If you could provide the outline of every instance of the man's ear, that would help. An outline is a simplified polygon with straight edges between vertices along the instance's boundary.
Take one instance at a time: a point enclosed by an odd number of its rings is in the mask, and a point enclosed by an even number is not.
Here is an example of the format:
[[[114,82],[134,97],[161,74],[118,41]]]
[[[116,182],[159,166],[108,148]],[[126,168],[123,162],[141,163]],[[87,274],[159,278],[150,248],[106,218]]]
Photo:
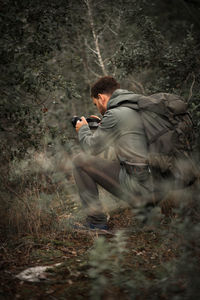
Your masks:
[[[102,100],[103,96],[104,95],[99,93],[98,96],[97,100],[98,98],[98,100]]]
[[[99,92],[98,97],[98,99],[101,100],[101,104],[105,104],[107,100],[107,95],[105,94],[100,94]]]

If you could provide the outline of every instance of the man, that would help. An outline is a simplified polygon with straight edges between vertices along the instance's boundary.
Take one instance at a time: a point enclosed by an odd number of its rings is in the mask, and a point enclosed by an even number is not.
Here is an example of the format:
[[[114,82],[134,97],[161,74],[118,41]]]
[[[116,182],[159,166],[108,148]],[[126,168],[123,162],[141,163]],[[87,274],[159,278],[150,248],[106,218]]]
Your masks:
[[[147,152],[147,143],[142,122],[138,111],[119,105],[125,100],[131,101],[134,97],[134,93],[129,91],[120,89],[119,83],[113,77],[107,76],[99,79],[91,88],[91,96],[94,104],[103,117],[97,130],[92,133],[84,116],[77,122],[76,126],[79,142],[84,152],[74,159],[74,175],[82,203],[86,209],[88,214],[87,221],[88,226],[93,229],[107,229],[106,215],[104,214],[98,193],[98,184],[114,195],[125,200],[134,208],[143,207],[152,202],[153,191],[150,170],[146,162]],[[96,156],[112,145],[115,150],[117,161],[109,161]]]

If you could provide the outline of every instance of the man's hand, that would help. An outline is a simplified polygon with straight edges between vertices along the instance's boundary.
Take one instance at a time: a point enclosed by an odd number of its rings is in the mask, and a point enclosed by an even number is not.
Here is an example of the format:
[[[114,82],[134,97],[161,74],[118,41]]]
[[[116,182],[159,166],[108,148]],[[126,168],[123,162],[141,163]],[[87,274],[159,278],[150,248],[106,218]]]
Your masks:
[[[81,118],[81,121],[77,121],[76,126],[76,131],[78,132],[80,128],[84,125],[87,125],[88,123],[83,115]]]
[[[101,118],[95,115],[90,115],[89,118],[93,118],[98,120],[101,121]]]

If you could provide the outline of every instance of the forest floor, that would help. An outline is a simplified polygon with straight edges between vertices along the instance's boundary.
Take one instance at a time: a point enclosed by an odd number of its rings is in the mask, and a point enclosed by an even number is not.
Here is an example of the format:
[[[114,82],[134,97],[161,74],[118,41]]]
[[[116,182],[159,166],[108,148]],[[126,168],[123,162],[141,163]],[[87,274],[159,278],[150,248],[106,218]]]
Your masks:
[[[98,299],[98,297],[91,297],[90,295],[93,283],[88,272],[90,268],[89,261],[89,255],[94,246],[95,241],[99,238],[99,234],[94,232],[82,232],[71,230],[66,230],[62,232],[44,234],[40,233],[38,236],[26,235],[10,239],[4,240],[0,248],[0,299]],[[146,227],[141,227],[134,219],[130,210],[126,208],[112,213],[109,223],[111,228],[116,231],[123,228],[128,231],[125,231],[127,252],[124,255],[123,269],[130,273],[129,278],[140,272],[149,283],[158,279],[165,267],[166,262],[172,262],[174,258],[178,255],[177,244],[177,240],[173,238],[169,245],[169,239],[166,240],[165,235],[170,230],[168,222],[162,221],[156,228]],[[60,265],[44,273],[38,282],[30,282],[16,278],[16,275],[28,268],[38,266],[50,266],[60,262]],[[103,293],[103,299],[132,299],[125,288],[118,288],[109,286]],[[148,299],[147,294],[145,297],[145,288],[143,291],[136,299]],[[104,237],[107,243],[111,243],[113,239],[113,235],[109,235]],[[113,274],[105,274],[109,279]],[[164,295],[159,299],[166,299]]]

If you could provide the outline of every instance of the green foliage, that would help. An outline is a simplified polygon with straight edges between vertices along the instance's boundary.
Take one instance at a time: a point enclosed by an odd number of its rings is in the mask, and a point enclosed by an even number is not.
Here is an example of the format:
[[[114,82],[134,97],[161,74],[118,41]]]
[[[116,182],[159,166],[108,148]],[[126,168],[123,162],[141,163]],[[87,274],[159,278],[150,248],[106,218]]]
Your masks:
[[[198,257],[200,249],[200,242],[199,235],[200,231],[199,220],[200,212],[198,187],[195,196],[193,193],[188,195],[191,199],[191,203],[176,210],[176,218],[171,218],[171,224],[160,231],[162,242],[162,246],[168,251],[172,245],[172,241],[178,249],[176,257],[166,263],[161,256],[157,263],[159,264],[151,274],[151,279],[148,278],[148,274],[144,273],[146,269],[145,265],[149,265],[148,258],[144,263],[144,267],[140,261],[139,256],[134,257],[130,255],[130,249],[127,249],[126,239],[123,232],[118,232],[111,240],[107,240],[101,237],[95,241],[94,248],[90,251],[89,264],[90,264],[89,275],[92,280],[91,285],[91,299],[102,299],[110,294],[126,296],[131,299],[137,299],[141,296],[141,299],[158,300],[163,298],[168,299],[185,299],[187,300],[199,298],[199,261]],[[133,260],[137,261],[136,267],[133,265],[131,269],[127,266],[127,254],[128,256],[128,261]],[[159,255],[160,249],[155,247],[154,252]],[[144,247],[148,247],[147,240]],[[141,253],[137,251],[137,256]]]
[[[127,251],[125,247],[126,247],[126,239],[122,231],[118,231],[112,240],[112,243],[110,244],[106,242],[105,238],[101,237],[97,239],[94,245],[94,249],[90,250],[90,254],[89,265],[90,263],[89,275],[92,280],[91,294],[91,299],[101,299],[107,289],[112,285],[118,288],[123,288],[127,277],[124,277],[124,273],[125,269],[123,267],[124,255]],[[105,276],[109,274],[112,276],[111,279],[107,276]]]
[[[135,79],[140,81],[140,83],[144,88],[144,93],[148,94],[162,91],[176,93],[182,95],[185,100],[189,102],[196,129],[198,150],[200,141],[199,134],[199,91],[198,87],[200,83],[199,66],[200,68],[199,49],[199,43],[192,28],[187,30],[184,36],[177,41],[173,42],[169,39],[157,28],[153,18],[143,15],[143,12],[138,7],[134,14],[135,18],[135,22],[138,29],[139,30],[129,34],[129,38],[124,41],[122,39],[120,47],[113,58],[113,64],[120,70],[119,77],[124,78],[131,75],[134,81]],[[138,38],[138,31],[140,35]]]
[[[105,275],[105,272],[109,270],[110,268],[110,260],[109,262],[110,254],[110,248],[109,244],[106,243],[104,238],[102,238],[104,237],[98,238],[94,246],[94,248],[90,253],[90,265],[91,267],[88,274],[93,281],[92,287],[90,295],[91,295],[91,299],[93,299],[100,300],[103,295],[108,283],[108,280]]]
[[[131,34],[126,42],[121,42],[121,46],[120,49],[114,58],[113,63],[122,70],[122,76],[126,76],[131,73],[136,75],[139,74],[144,76],[144,81],[147,92],[156,92],[161,90],[170,91],[179,91],[185,81],[188,81],[188,77],[194,74],[197,80],[199,80],[198,68],[200,63],[198,53],[199,47],[192,34],[190,31],[183,40],[176,44],[172,45],[164,37],[156,28],[152,20],[146,17],[144,20],[137,25],[141,33],[140,39]]]
[[[190,199],[190,204],[186,206],[183,206],[176,210],[177,218],[172,219],[172,223],[170,225],[170,236],[168,232],[166,242],[169,243],[171,234],[174,238],[176,237],[179,242],[180,255],[169,263],[164,265],[164,269],[159,279],[155,284],[155,288],[160,294],[164,294],[168,299],[172,299],[174,300],[183,298],[187,300],[199,298],[199,288],[200,280],[199,282],[200,274],[199,267],[198,254],[200,250],[200,241],[199,236],[200,230],[199,219],[200,215],[199,196],[199,189],[197,186],[197,189],[187,196],[192,199]],[[159,299],[159,295],[158,298],[153,299]]]
[[[1,120],[0,133],[2,141],[0,148],[2,153],[1,160],[3,162],[11,160],[15,157],[23,158],[28,148],[34,147],[37,149],[45,132],[44,122],[42,112],[36,108],[31,108],[26,105],[10,105],[10,103],[7,103],[2,107],[0,117]]]

